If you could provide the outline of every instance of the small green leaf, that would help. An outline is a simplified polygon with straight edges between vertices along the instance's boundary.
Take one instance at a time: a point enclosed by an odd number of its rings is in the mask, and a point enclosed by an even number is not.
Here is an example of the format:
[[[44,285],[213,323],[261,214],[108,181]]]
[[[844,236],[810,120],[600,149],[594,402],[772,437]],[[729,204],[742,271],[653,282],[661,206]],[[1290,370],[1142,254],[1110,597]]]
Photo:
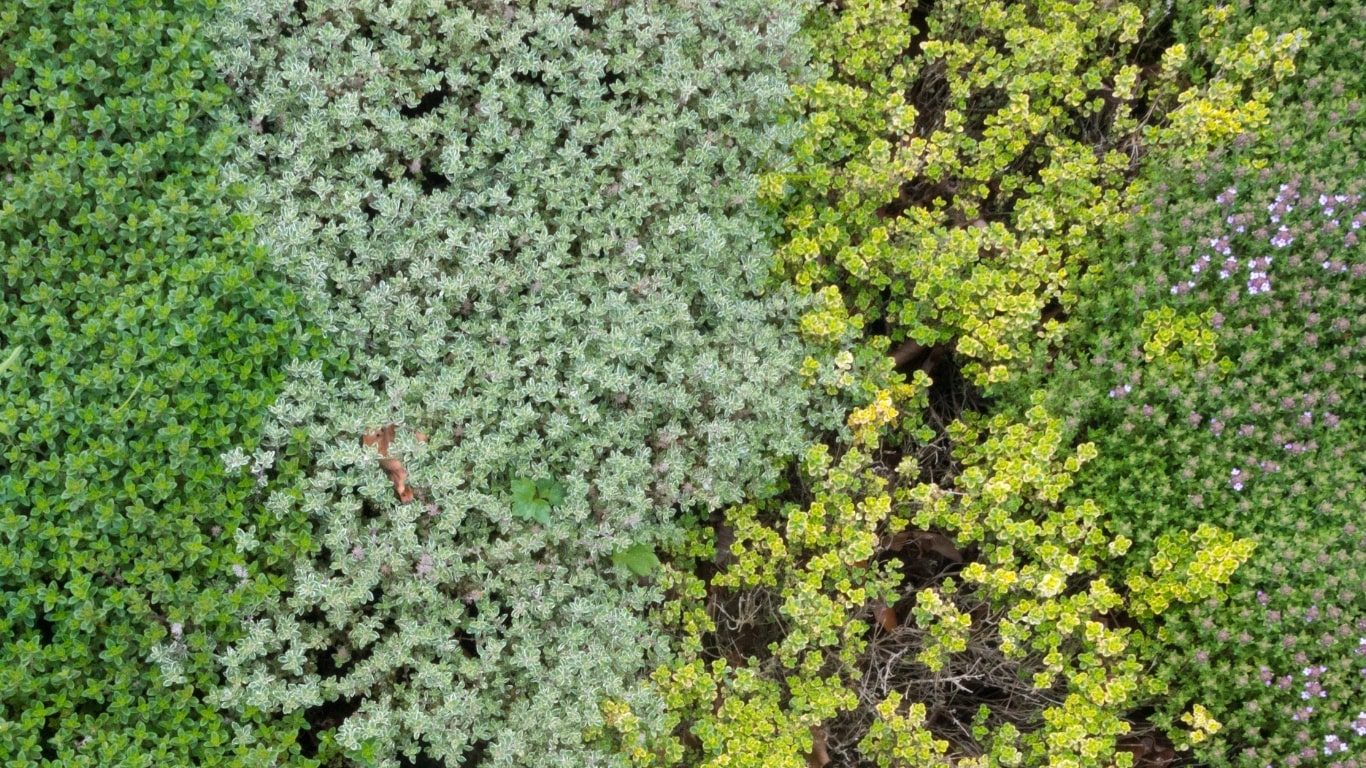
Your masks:
[[[651,546],[644,544],[635,544],[630,547],[612,555],[612,560],[615,564],[623,566],[640,576],[648,576],[660,563]]]
[[[17,346],[1,364],[0,362],[0,374],[3,374],[8,371],[13,364],[18,360],[22,350],[22,346]]]

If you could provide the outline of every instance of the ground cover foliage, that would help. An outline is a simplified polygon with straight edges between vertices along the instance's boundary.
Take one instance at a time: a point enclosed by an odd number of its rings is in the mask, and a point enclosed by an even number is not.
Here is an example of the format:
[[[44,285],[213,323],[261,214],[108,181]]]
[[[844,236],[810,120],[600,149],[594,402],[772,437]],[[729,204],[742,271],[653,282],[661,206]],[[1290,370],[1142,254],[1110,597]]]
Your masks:
[[[793,292],[769,284],[771,218],[756,204],[757,172],[794,130],[775,119],[800,59],[798,5],[759,0],[670,4],[589,2],[252,2],[228,3],[209,31],[247,138],[225,176],[252,186],[243,208],[263,218],[261,237],[317,322],[347,352],[356,372],[341,382],[327,379],[316,365],[296,367],[266,426],[265,448],[301,429],[318,451],[313,472],[266,488],[266,510],[312,520],[318,546],[296,562],[287,596],[244,615],[247,636],[220,655],[227,678],[214,703],[231,710],[304,713],[312,727],[306,753],[330,763],[531,766],[607,764],[613,757],[584,743],[605,696],[653,706],[639,680],[666,648],[643,614],[661,593],[647,581],[661,540],[681,537],[677,513],[769,496],[782,489],[781,463],[817,434],[840,427],[838,412],[803,389]],[[238,542],[250,552],[270,539],[246,530]]]
[[[805,337],[827,347],[802,369],[812,384],[855,401],[844,441],[812,446],[799,469],[802,494],[741,505],[702,521],[665,574],[673,598],[660,615],[682,638],[681,652],[653,676],[668,705],[670,733],[660,735],[625,705],[606,705],[610,729],[637,765],[1128,765],[1145,753],[1131,713],[1161,698],[1168,680],[1146,673],[1146,638],[1133,620],[1213,597],[1254,546],[1222,529],[1222,521],[1163,532],[1154,557],[1125,558],[1132,540],[1103,527],[1110,509],[1067,490],[1098,448],[1076,437],[1064,410],[1019,386],[1063,339],[1063,319],[1078,305],[1077,280],[1126,218],[1139,160],[1193,158],[1266,126],[1271,84],[1290,73],[1304,35],[1228,30],[1228,9],[1208,9],[1191,48],[1159,42],[1164,10],[1126,4],[946,2],[925,6],[871,0],[819,7],[808,19],[817,75],[796,88],[792,107],[804,127],[791,165],[766,178],[762,194],[784,217],[777,273],[818,301],[801,321]],[[1183,746],[1202,741],[1221,727],[1197,701],[1162,735]]]
[[[0,9],[0,348],[5,360],[0,382],[0,674],[0,761],[9,766],[261,765],[288,754],[301,719],[220,713],[203,699],[220,681],[214,653],[238,634],[237,611],[279,583],[240,584],[233,570],[280,568],[307,545],[306,519],[257,515],[255,476],[227,479],[218,455],[232,446],[256,447],[264,414],[291,359],[324,361],[319,333],[303,324],[292,293],[253,240],[253,221],[233,209],[243,191],[218,173],[237,137],[219,113],[229,94],[215,78],[199,28],[209,7],[203,3],[97,2],[13,2]],[[248,555],[235,547],[227,532],[253,522],[274,543]],[[275,455],[273,473],[289,477],[300,464],[299,444],[285,440]],[[149,670],[148,658],[160,646],[181,669],[174,681]]]
[[[1360,74],[1348,64],[1359,3],[1250,8],[1048,0],[567,2],[288,2],[49,4],[0,11],[1,246],[5,273],[0,365],[7,450],[0,459],[0,582],[5,603],[0,756],[17,765],[1131,765],[1167,765],[1180,749],[1210,763],[1352,765],[1366,722],[1359,474],[1360,288]]]
[[[1149,169],[1149,186],[1126,233],[1087,280],[1071,340],[1051,375],[1038,377],[1058,407],[1074,415],[1068,427],[1096,443],[1101,457],[1080,473],[1075,490],[1115,509],[1108,529],[1136,539],[1135,550],[1149,557],[1156,537],[1198,522],[1215,522],[1258,546],[1233,578],[1226,597],[1171,614],[1155,629],[1154,674],[1171,685],[1152,720],[1168,724],[1194,700],[1202,703],[1223,728],[1195,750],[1196,758],[1211,765],[1360,766],[1366,745],[1366,594],[1363,548],[1361,435],[1363,256],[1363,84],[1358,30],[1366,16],[1362,3],[1260,4],[1238,8],[1229,29],[1305,27],[1314,37],[1299,59],[1300,76],[1279,89],[1271,106],[1271,131],[1194,161]]]

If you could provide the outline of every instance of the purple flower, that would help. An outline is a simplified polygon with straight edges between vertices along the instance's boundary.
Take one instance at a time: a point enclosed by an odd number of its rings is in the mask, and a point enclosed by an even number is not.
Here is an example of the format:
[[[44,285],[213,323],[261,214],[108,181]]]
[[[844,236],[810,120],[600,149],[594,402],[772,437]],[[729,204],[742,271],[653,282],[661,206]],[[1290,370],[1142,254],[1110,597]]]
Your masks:
[[[1270,240],[1271,244],[1279,248],[1283,248],[1288,246],[1293,243],[1294,239],[1289,233],[1288,229],[1283,224]]]
[[[1302,413],[1297,422],[1299,427],[1306,428],[1312,426],[1312,412],[1308,411]]]
[[[1347,750],[1347,745],[1335,735],[1330,734],[1325,737],[1324,755],[1329,755],[1342,752]]]
[[[1243,490],[1242,473],[1240,469],[1235,468],[1231,470],[1229,482],[1235,491],[1239,491]]]

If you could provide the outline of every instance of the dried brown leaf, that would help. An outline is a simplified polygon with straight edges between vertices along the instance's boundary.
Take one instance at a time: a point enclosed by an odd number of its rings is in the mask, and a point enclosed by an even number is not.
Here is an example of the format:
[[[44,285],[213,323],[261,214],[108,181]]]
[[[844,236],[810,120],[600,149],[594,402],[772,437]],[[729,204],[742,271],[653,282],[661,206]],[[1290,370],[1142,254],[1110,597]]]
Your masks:
[[[806,762],[807,768],[824,768],[831,760],[831,755],[825,745],[825,726],[811,726],[811,753],[806,755]]]
[[[952,540],[941,534],[929,531],[922,531],[917,537],[916,542],[922,551],[930,551],[955,563],[963,563],[963,556]]]
[[[810,730],[813,738],[813,746],[812,751],[807,757],[808,768],[824,768],[831,760],[827,747],[827,738],[824,726],[811,726]]]
[[[951,538],[937,532],[915,529],[911,529],[899,532],[890,538],[885,547],[888,551],[899,552],[908,544],[913,544],[922,555],[929,551],[955,563],[963,563],[963,556]]]
[[[414,491],[405,483],[409,475],[399,458],[388,457],[388,450],[395,437],[395,425],[392,424],[365,434],[362,438],[362,446],[376,446],[380,456],[379,463],[393,485],[401,503],[407,503],[414,498]],[[418,432],[418,440],[426,443],[426,436]]]
[[[893,607],[887,605],[884,600],[880,599],[873,604],[873,613],[875,621],[887,632],[893,632],[899,625],[899,619]]]

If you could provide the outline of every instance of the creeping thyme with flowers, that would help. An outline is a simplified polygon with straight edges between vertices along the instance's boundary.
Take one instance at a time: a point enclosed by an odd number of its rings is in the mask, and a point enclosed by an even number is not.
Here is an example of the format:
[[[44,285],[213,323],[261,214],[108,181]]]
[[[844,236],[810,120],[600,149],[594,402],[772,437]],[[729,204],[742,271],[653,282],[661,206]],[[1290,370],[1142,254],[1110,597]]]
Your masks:
[[[0,10],[0,475],[0,762],[8,766],[573,767],[1364,768],[1366,759],[1366,183],[1362,0],[798,0],[29,0]]]

